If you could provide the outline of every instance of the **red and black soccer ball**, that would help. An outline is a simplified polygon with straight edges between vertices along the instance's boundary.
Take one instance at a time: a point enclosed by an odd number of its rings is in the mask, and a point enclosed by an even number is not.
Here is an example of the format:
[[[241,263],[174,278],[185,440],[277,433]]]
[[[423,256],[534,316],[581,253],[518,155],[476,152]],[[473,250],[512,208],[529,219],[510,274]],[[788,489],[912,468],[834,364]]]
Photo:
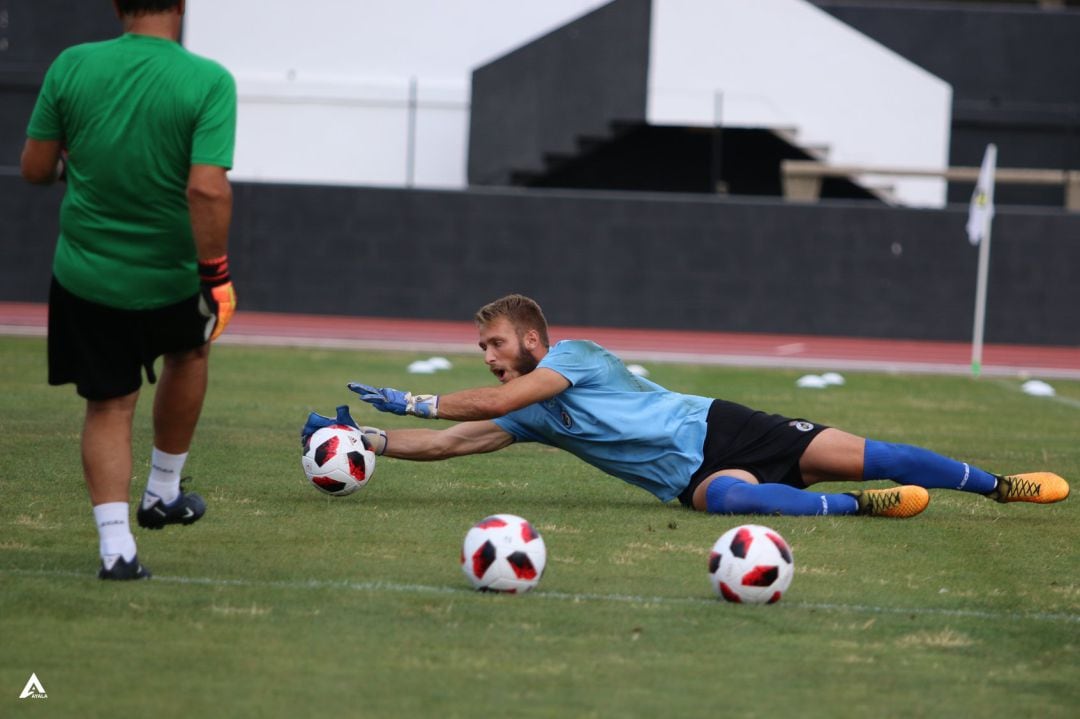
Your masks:
[[[486,518],[474,525],[465,536],[461,557],[461,567],[476,590],[519,594],[526,592],[537,586],[543,574],[546,563],[546,547],[543,539],[531,524],[519,516],[507,514],[497,514]]]
[[[317,430],[305,440],[301,462],[306,476],[310,484],[324,493],[339,497],[349,495],[363,487],[370,481],[375,465],[375,454],[369,448],[361,432],[356,428],[343,424],[335,424]]]
[[[790,584],[794,573],[793,555],[789,545],[776,531],[764,526],[749,524],[735,527],[727,531],[716,541],[709,555],[709,577],[716,592],[726,601],[737,603],[772,604],[780,600]]]

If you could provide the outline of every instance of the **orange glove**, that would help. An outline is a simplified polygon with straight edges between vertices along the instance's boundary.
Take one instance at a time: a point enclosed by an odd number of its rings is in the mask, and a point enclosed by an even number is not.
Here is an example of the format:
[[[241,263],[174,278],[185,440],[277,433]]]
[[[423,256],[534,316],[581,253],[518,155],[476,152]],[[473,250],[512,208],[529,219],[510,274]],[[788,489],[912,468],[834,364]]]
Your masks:
[[[237,300],[235,291],[229,274],[227,254],[211,260],[199,260],[198,265],[201,284],[199,310],[208,319],[205,336],[208,341],[216,340],[223,332],[234,314]]]

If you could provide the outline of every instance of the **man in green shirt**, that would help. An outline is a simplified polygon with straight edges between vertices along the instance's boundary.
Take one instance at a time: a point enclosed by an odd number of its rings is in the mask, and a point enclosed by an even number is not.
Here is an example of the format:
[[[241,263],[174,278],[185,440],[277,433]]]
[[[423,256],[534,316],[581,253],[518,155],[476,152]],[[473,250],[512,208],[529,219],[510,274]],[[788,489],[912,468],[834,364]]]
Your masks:
[[[136,518],[141,527],[158,530],[168,524],[191,524],[203,515],[206,505],[199,495],[180,490],[180,478],[207,390],[209,342],[219,336],[231,318],[236,300],[228,270],[227,247],[233,200],[226,173],[233,163],[237,96],[233,77],[219,64],[190,53],[178,44],[185,0],[113,0],[125,34],[113,40],[72,46],[60,54],[48,71],[32,115],[21,160],[23,178],[38,185],[66,180],[49,300],[49,383],[73,383],[87,405],[82,437],[83,470],[99,532],[102,579],[141,579],[151,574],[138,560],[129,521],[133,418],[144,371],[153,384],[155,359],[164,357],[153,409],[154,444],[150,475]]]

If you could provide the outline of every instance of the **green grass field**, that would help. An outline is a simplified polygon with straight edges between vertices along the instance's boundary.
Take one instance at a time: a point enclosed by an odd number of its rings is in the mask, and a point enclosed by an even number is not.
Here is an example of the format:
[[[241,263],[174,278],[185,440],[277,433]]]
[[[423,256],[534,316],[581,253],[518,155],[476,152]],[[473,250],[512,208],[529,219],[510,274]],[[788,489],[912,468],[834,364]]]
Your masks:
[[[195,526],[136,533],[141,558],[156,574],[148,583],[108,583],[97,581],[97,537],[81,476],[78,441],[83,405],[71,387],[46,387],[43,339],[6,339],[0,347],[0,716],[127,717],[472,717],[1076,717],[1080,710],[1080,499],[1054,505],[1000,505],[976,496],[934,490],[928,511],[910,520],[859,518],[733,518],[695,514],[610,478],[562,452],[520,445],[492,455],[425,464],[382,459],[369,486],[351,498],[331,499],[306,486],[299,465],[299,429],[311,409],[330,415],[337,404],[350,403],[360,423],[416,427],[422,420],[377,414],[344,389],[349,379],[436,393],[493,382],[477,356],[451,357],[455,369],[432,376],[407,375],[404,367],[419,355],[221,346],[214,350],[210,393],[187,469],[210,508]],[[796,372],[653,364],[651,378],[675,390],[722,397],[887,440],[919,444],[996,471],[1050,470],[1080,479],[1080,383],[1053,381],[1059,400],[1023,395],[1018,381],[848,373],[846,386],[820,391],[795,389]],[[774,606],[732,606],[714,598],[705,570],[709,548],[722,531],[743,521],[766,523],[790,540],[796,560],[796,576],[785,600]],[[461,541],[472,522],[497,511],[523,515],[539,527],[549,548],[548,570],[537,591],[518,598],[471,592],[458,564]],[[146,481],[150,390],[143,395],[136,434],[136,495]],[[38,675],[48,699],[17,699],[32,671]]]

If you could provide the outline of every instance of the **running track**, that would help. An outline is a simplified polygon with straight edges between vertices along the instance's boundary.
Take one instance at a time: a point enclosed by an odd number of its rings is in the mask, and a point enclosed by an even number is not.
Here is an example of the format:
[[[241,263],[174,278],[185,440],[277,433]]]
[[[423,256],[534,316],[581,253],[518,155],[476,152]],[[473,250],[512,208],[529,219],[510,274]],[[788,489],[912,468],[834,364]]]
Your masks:
[[[676,362],[841,371],[878,371],[908,373],[970,374],[971,349],[968,343],[870,339],[746,333],[721,333],[661,330],[593,328],[552,325],[551,339],[586,338],[600,343],[628,361]],[[429,353],[478,353],[475,329],[471,322],[458,322],[247,312],[238,312],[220,342],[224,343],[272,346],[304,346],[411,351]],[[1010,345],[986,345],[983,354],[983,375],[992,376],[1080,379],[1080,348]],[[44,336],[46,323],[45,304],[0,302],[0,335]]]

